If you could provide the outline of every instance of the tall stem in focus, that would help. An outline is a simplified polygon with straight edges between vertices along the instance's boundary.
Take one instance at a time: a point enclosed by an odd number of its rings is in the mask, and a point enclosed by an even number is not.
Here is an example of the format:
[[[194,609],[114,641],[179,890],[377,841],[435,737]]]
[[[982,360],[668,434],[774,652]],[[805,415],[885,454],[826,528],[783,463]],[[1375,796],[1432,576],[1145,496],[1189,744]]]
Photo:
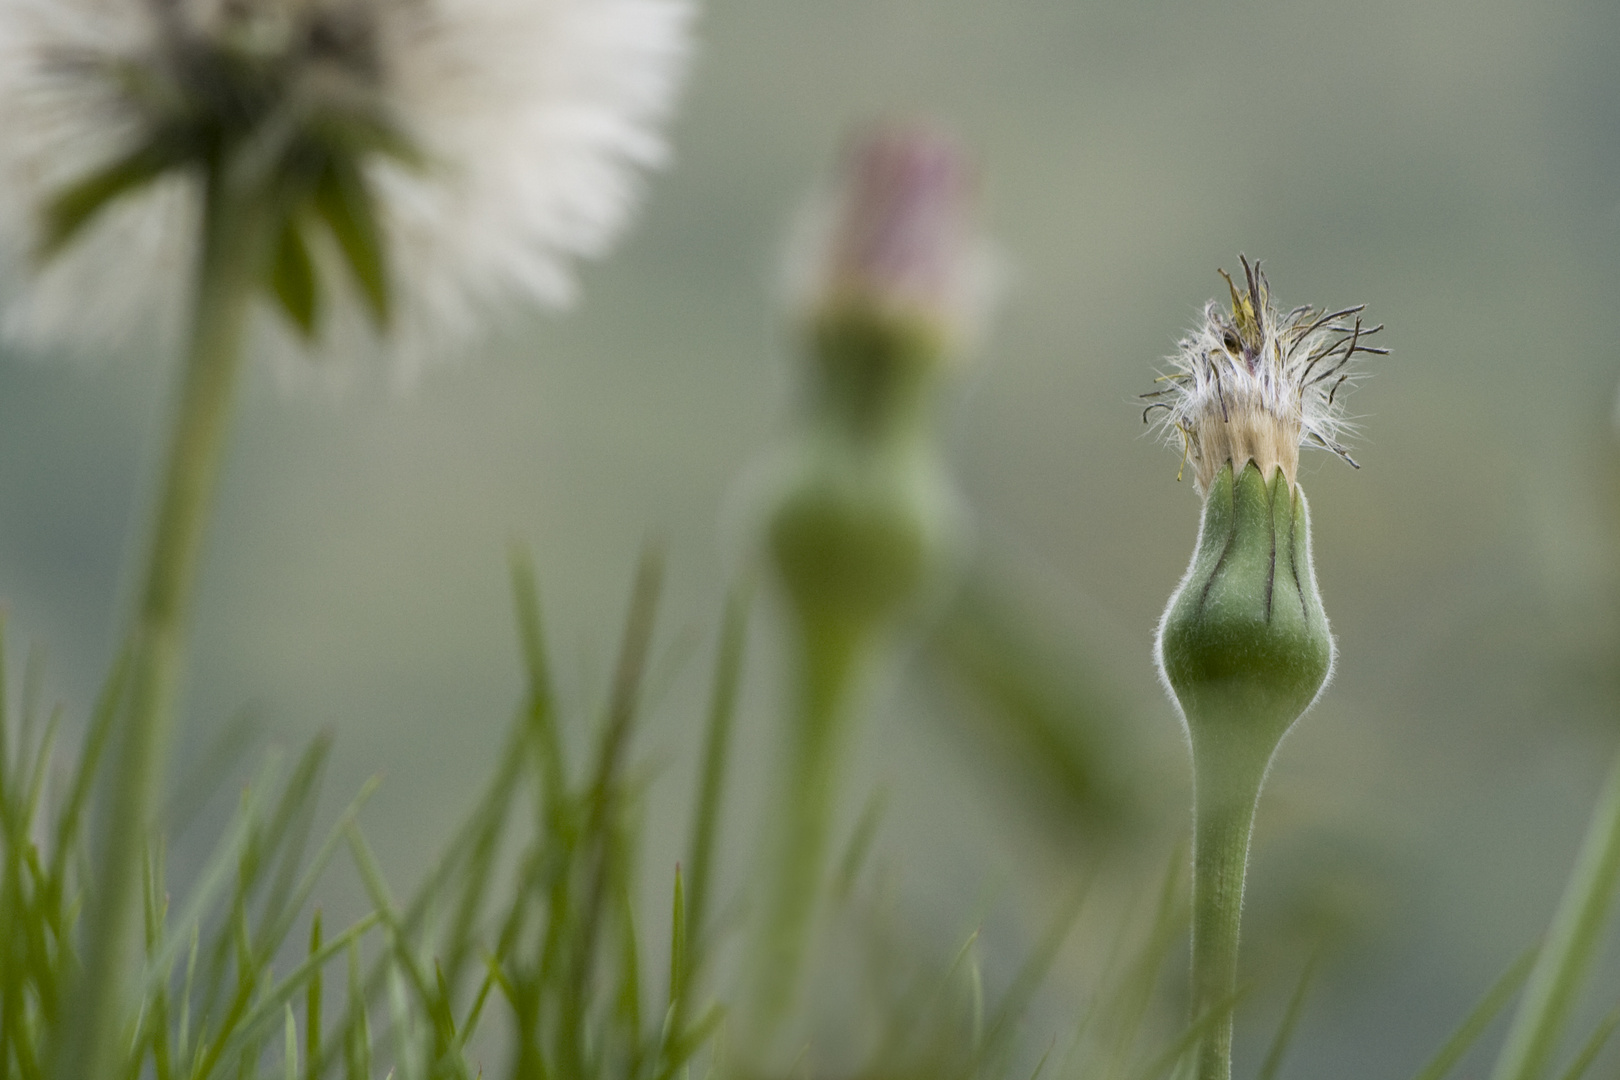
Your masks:
[[[1204,507],[1195,554],[1161,621],[1156,649],[1159,669],[1179,706],[1190,737],[1195,779],[1195,854],[1192,977],[1193,1015],[1200,1027],[1199,1080],[1229,1080],[1241,910],[1248,848],[1257,799],[1267,766],[1282,737],[1320,695],[1333,669],[1334,647],[1313,571],[1308,505],[1296,481],[1300,445],[1316,444],[1355,464],[1333,436],[1343,427],[1338,392],[1356,373],[1347,369],[1357,354],[1386,351],[1362,343],[1383,327],[1363,327],[1360,305],[1325,313],[1308,304],[1285,312],[1275,304],[1261,266],[1241,256],[1245,289],[1224,273],[1232,305],[1206,304],[1202,324],[1181,341],[1171,372],[1159,378],[1143,417],[1162,409],[1166,433],[1193,469]]]
[[[112,1080],[121,1075],[125,1006],[132,979],[138,891],[142,864],[153,829],[204,536],[222,458],[253,289],[257,234],[252,217],[226,196],[216,174],[206,182],[192,329],[139,599],[127,646],[131,660],[130,698],[117,734],[88,895],[87,953],[58,1058],[64,1080]]]
[[[1191,991],[1193,1020],[1213,1018],[1200,1044],[1198,1080],[1230,1080],[1233,1029],[1232,1008],[1236,994],[1241,914],[1249,846],[1261,782],[1274,746],[1234,746],[1217,743],[1196,749]]]
[[[1225,465],[1208,484],[1198,542],[1190,568],[1172,599],[1160,628],[1159,661],[1179,704],[1191,739],[1195,789],[1193,913],[1191,987],[1193,1020],[1207,1025],[1199,1049],[1199,1080],[1231,1080],[1232,1004],[1236,991],[1240,921],[1248,849],[1257,800],[1267,767],[1285,733],[1317,696],[1331,669],[1332,643],[1311,566],[1308,513],[1303,495],[1280,468],[1267,478],[1252,461],[1239,470]]]

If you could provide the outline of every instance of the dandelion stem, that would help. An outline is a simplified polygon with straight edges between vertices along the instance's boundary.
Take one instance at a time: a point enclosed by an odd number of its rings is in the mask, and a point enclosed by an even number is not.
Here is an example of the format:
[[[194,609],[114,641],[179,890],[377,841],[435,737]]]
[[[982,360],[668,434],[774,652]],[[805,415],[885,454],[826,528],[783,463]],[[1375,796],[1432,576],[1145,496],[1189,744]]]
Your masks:
[[[850,691],[868,636],[858,628],[838,623],[823,626],[813,619],[806,621],[801,710],[789,744],[785,788],[779,795],[780,817],[770,857],[775,862],[766,914],[764,947],[759,951],[761,1021],[757,1034],[765,1045],[792,1007],[797,993],[807,940],[821,894],[830,815],[832,811]]]
[[[138,607],[130,633],[131,695],[115,744],[89,903],[86,958],[75,1004],[60,1052],[64,1080],[104,1080],[124,1073],[121,1061],[123,1006],[133,960],[135,903],[142,860],[152,831],[205,529],[226,437],[253,283],[256,231],[240,203],[228,198],[216,173],[206,185],[193,324]]]
[[[1275,745],[1259,745],[1249,738],[1203,739],[1196,752],[1191,988],[1193,1018],[1221,1010],[1200,1042],[1198,1080],[1230,1080],[1233,1024],[1230,1007],[1236,996],[1241,914],[1248,852],[1261,781]]]
[[[1331,668],[1332,646],[1309,557],[1309,522],[1304,497],[1278,466],[1268,481],[1251,459],[1235,478],[1232,465],[1224,465],[1207,488],[1198,546],[1188,571],[1167,610],[1159,638],[1160,666],[1181,707],[1191,742],[1195,791],[1192,957],[1193,1018],[1214,1018],[1199,1042],[1199,1080],[1229,1080],[1241,910],[1247,857],[1257,799],[1268,765],[1283,736],[1319,694]]]

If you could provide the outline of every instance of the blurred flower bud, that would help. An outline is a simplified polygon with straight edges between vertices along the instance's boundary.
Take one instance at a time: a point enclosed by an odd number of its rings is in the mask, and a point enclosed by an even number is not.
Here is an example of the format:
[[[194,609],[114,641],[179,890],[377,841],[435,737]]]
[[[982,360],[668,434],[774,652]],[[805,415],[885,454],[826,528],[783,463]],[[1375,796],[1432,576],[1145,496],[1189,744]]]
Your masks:
[[[880,319],[915,322],[946,334],[965,317],[974,283],[976,178],[964,152],[953,139],[926,127],[894,125],[871,130],[850,146],[837,179],[835,211],[814,304],[817,319],[835,318],[849,309],[860,309]]]
[[[959,514],[945,477],[930,456],[898,450],[868,457],[829,440],[807,449],[806,460],[789,483],[769,524],[769,543],[775,569],[801,621],[815,634],[846,634],[859,639],[902,610],[948,565],[954,547]]]
[[[830,217],[802,291],[806,359],[803,427],[773,469],[777,483],[767,530],[768,552],[791,608],[800,654],[800,708],[786,735],[785,767],[769,858],[775,865],[761,929],[751,1031],[764,1051],[793,1000],[825,863],[828,825],[838,783],[842,745],[857,683],[883,649],[887,633],[946,573],[957,547],[960,518],[929,424],[941,360],[960,344],[972,274],[972,178],[956,144],[923,128],[881,129],[856,143],[839,176]]]
[[[941,359],[959,343],[975,274],[975,181],[966,157],[954,141],[926,127],[893,125],[875,129],[853,143],[839,170],[828,221],[805,293],[808,431],[770,525],[771,551],[788,592],[803,617],[863,632],[894,613],[918,593],[950,548],[955,505],[936,459],[927,423]]]
[[[970,162],[955,140],[924,126],[892,124],[875,128],[853,142],[846,153],[795,269],[796,297],[815,362],[811,390],[838,417],[859,428],[902,422],[922,406],[932,375],[946,357],[963,348],[981,318],[988,274],[976,217],[978,184]]]

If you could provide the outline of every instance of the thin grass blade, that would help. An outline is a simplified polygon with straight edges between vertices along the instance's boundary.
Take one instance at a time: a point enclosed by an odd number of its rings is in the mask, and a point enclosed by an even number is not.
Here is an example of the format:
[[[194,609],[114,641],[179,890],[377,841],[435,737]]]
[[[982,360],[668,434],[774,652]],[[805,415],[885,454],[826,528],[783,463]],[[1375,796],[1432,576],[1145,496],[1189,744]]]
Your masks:
[[[312,971],[306,992],[306,1042],[305,1057],[309,1070],[308,1080],[315,1080],[315,1070],[321,1058],[320,1048],[322,1015],[323,967],[317,964]],[[322,912],[318,907],[312,915],[308,954],[312,958],[319,956],[323,949],[322,930]]]
[[[1571,874],[1492,1075],[1492,1080],[1538,1080],[1546,1071],[1577,994],[1592,961],[1620,876],[1620,755],[1616,757],[1601,792]]]
[[[748,618],[752,603],[753,584],[745,583],[732,588],[724,613],[714,674],[712,695],[705,733],[703,761],[689,850],[690,876],[686,933],[699,951],[703,948],[716,840],[745,651]],[[693,969],[698,968],[701,952],[694,955]]]
[[[1306,964],[1286,1008],[1284,1015],[1256,1080],[1274,1080],[1280,1069],[1282,1061],[1296,1031],[1306,998],[1316,970],[1318,954],[1313,953]]]
[[[1247,988],[1240,988],[1237,992],[1225,999],[1215,1003],[1186,1027],[1176,1040],[1134,1076],[1132,1080],[1159,1080],[1173,1070],[1180,1068],[1191,1055],[1206,1034],[1233,1012],[1238,1004],[1247,993]]]
[[[1616,1007],[1602,1020],[1562,1075],[1561,1080],[1581,1080],[1620,1024],[1620,1007]]]
[[[1414,1080],[1442,1080],[1473,1045],[1490,1023],[1512,998],[1528,976],[1537,956],[1538,949],[1533,947],[1518,957],[1490,988],[1434,1057],[1415,1075]]]

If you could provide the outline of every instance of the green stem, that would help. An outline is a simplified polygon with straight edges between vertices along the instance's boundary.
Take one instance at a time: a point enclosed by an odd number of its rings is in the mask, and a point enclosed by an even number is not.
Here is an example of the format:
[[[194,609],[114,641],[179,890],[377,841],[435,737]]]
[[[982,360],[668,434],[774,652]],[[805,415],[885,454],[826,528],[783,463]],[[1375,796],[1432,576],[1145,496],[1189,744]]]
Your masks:
[[[201,550],[225,440],[252,291],[253,234],[245,215],[231,212],[217,182],[207,184],[192,331],[139,602],[130,636],[131,684],[127,713],[118,733],[93,878],[88,896],[87,951],[73,1015],[65,1031],[59,1075],[68,1080],[108,1080],[121,1074],[125,994],[132,981],[136,900],[142,859],[153,828]]]
[[[1255,745],[1256,740],[1239,737],[1240,728],[1220,733],[1226,737],[1200,738],[1194,728],[1195,808],[1191,987],[1193,1020],[1217,1013],[1200,1044],[1198,1080],[1230,1080],[1233,1024],[1231,1008],[1236,994],[1241,915],[1248,853],[1259,790],[1275,744]]]
[[[758,998],[760,1021],[757,1032],[761,1045],[767,1044],[792,1007],[798,990],[803,957],[822,889],[829,821],[834,803],[849,694],[868,638],[864,630],[842,624],[824,626],[809,618],[803,627],[804,661],[800,714],[787,750],[785,786],[778,792],[779,822],[769,857],[775,862],[765,919]]]
[[[1492,1080],[1533,1080],[1545,1074],[1577,992],[1590,965],[1620,877],[1620,757],[1616,758],[1600,795],[1570,877],[1492,1076]]]

